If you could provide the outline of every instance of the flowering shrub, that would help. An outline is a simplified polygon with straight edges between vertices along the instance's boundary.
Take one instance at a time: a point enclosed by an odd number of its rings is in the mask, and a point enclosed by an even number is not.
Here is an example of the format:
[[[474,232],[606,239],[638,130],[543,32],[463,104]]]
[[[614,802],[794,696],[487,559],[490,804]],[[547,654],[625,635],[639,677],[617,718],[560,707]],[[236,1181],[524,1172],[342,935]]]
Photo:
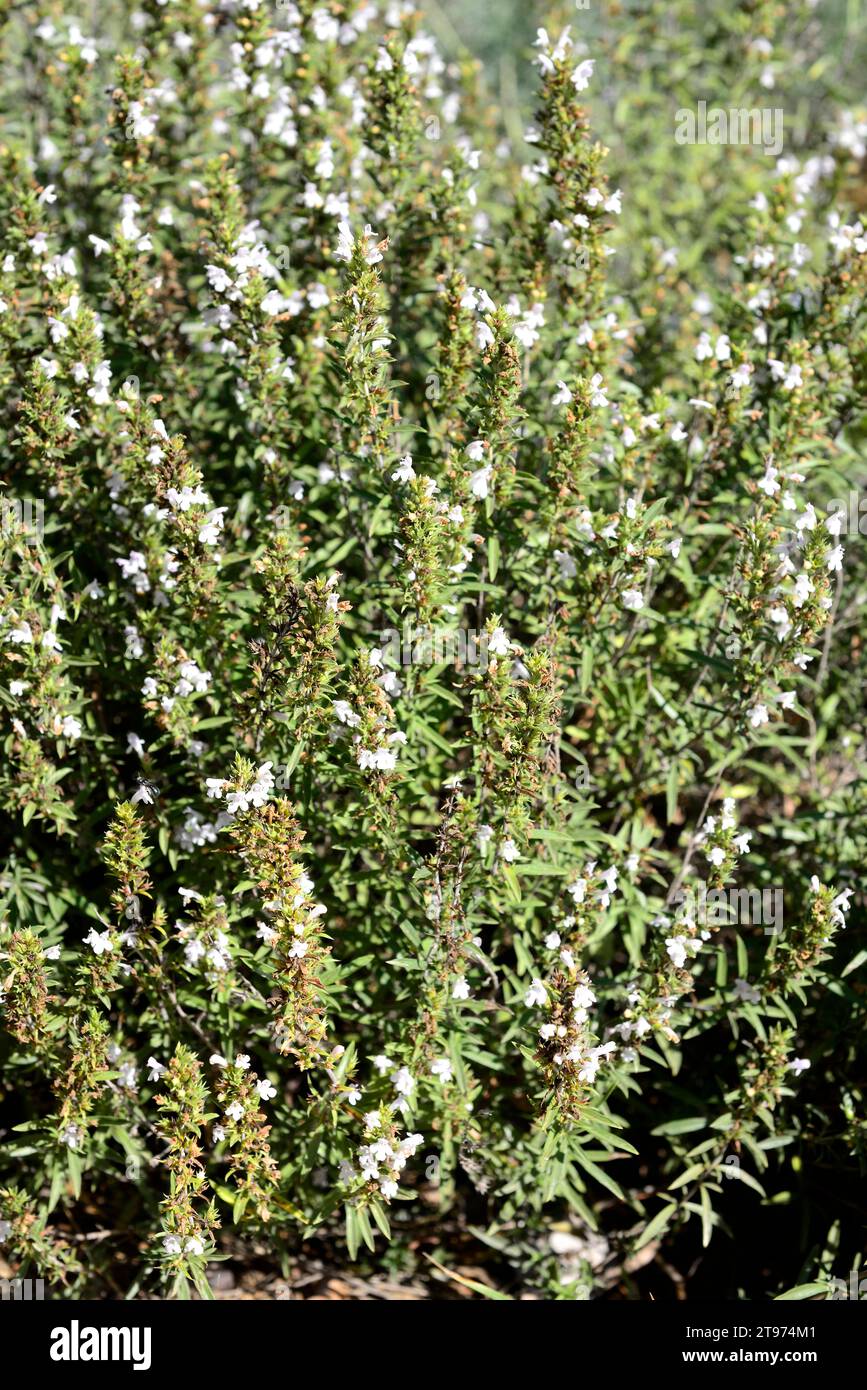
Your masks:
[[[647,137],[632,120],[610,154],[594,134],[594,102],[608,122],[606,86],[656,71],[653,44],[590,55],[577,30],[538,31],[536,113],[523,139],[508,139],[484,104],[473,65],[446,60],[416,14],[388,0],[142,0],[140,12],[107,7],[105,32],[92,36],[54,0],[0,8],[35,118],[24,125],[21,88],[10,77],[2,153],[0,356],[4,474],[0,610],[2,1047],[0,1221],[3,1258],[75,1296],[208,1295],[208,1264],[256,1252],[285,1273],[305,1250],[392,1271],[454,1269],[468,1248],[502,1288],[557,1297],[666,1296],[692,1278],[729,1297],[821,1292],[859,1256],[854,1199],[865,1153],[863,931],[857,888],[865,851],[862,606],[867,574],[847,494],[861,483],[867,234],[855,210],[867,124],[823,99],[794,150],[675,145],[683,72],[647,105],[647,124],[692,190],[675,205],[678,247],[657,232],[663,173],[625,157]],[[704,79],[769,91],[798,6],[732,5]],[[790,58],[812,53],[809,23]]]

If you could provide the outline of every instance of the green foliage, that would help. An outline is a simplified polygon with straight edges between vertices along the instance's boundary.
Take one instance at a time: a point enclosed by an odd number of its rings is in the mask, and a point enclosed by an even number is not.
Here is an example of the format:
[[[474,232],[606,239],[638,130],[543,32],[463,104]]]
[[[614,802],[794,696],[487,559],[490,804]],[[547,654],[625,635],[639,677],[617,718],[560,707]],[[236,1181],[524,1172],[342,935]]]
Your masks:
[[[827,1297],[864,1254],[856,1199],[867,1147],[863,1114],[865,769],[863,610],[867,572],[858,524],[867,372],[867,235],[858,219],[867,121],[845,107],[809,6],[646,4],[538,34],[532,110],[493,112],[476,64],[445,60],[415,14],[359,1],[106,5],[105,30],[93,40],[51,0],[0,10],[6,40],[0,202],[0,508],[0,989],[0,1233],[5,1257],[76,1295],[209,1297],[208,1265],[254,1252],[285,1271],[302,1246],[371,1268],[433,1270],[485,1298],[504,1294],[452,1270],[468,1249],[506,1295],[670,1297],[674,1277],[699,1296]],[[698,103],[785,111],[785,150],[676,142],[677,111]]]

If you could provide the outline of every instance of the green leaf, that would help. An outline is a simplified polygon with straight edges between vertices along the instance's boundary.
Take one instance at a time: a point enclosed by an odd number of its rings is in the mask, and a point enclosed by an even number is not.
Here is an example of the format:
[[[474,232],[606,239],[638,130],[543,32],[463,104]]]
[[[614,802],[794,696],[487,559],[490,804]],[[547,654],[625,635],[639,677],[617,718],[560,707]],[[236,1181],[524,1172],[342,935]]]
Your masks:
[[[477,1293],[490,1300],[497,1301],[513,1301],[508,1295],[501,1292],[479,1282],[460,1275],[448,1269],[433,1257],[425,1252],[425,1258],[449,1279]]]
[[[699,1176],[705,1172],[705,1164],[693,1164],[688,1167],[680,1176],[669,1184],[670,1190],[674,1190],[695,1181]]]
[[[813,1298],[820,1294],[828,1294],[830,1287],[829,1283],[813,1282],[794,1287],[775,1297],[774,1301],[800,1301]]]
[[[575,1157],[580,1166],[592,1177],[614,1195],[620,1199],[625,1200],[622,1190],[613,1178],[602,1168],[591,1161],[582,1152],[576,1152]]]
[[[635,1243],[631,1247],[635,1253],[648,1244],[664,1231],[666,1230],[671,1219],[677,1210],[677,1205],[671,1203],[664,1206],[652,1219],[643,1230]]]
[[[703,1128],[707,1125],[707,1118],[703,1116],[687,1117],[668,1122],[655,1128],[651,1132],[653,1136],[672,1136],[694,1132]]]
[[[346,1231],[346,1241],[350,1261],[355,1262],[362,1240],[362,1235],[359,1220],[359,1213],[356,1207],[348,1203],[345,1207]]]
[[[714,1220],[708,1188],[702,1188],[700,1197],[702,1232],[702,1248],[707,1248],[712,1240]]]

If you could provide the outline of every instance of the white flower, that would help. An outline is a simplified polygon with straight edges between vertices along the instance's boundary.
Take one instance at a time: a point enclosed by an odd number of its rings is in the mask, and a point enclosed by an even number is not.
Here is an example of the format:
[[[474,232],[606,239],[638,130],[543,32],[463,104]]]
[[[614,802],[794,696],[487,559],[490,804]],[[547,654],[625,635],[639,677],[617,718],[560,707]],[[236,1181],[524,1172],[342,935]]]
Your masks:
[[[218,507],[208,513],[204,524],[198,534],[199,541],[205,545],[214,546],[218,544],[223,525],[223,517],[227,507]]]
[[[526,992],[524,1001],[526,1006],[533,1007],[544,1005],[547,1003],[547,992],[543,981],[538,978],[534,978],[530,986]]]
[[[558,381],[558,389],[552,398],[552,403],[554,406],[571,403],[573,399],[573,395],[571,391],[564,381]]]
[[[152,1056],[147,1059],[148,1079],[153,1082],[159,1081],[167,1068]]]
[[[793,1058],[786,1068],[796,1076],[799,1076],[811,1066],[811,1062],[807,1059],[801,1058]]]
[[[383,747],[371,750],[359,747],[356,751],[356,760],[360,768],[364,770],[392,771],[396,766],[396,755],[388,749]]]
[[[470,486],[473,496],[481,500],[487,498],[490,480],[492,475],[492,468],[488,465],[476,471],[471,475],[470,482]]]
[[[335,251],[336,257],[347,262],[351,260],[355,244],[351,227],[348,221],[344,220],[339,223],[338,234],[338,242]],[[362,249],[366,263],[372,266],[382,261],[383,257],[378,248],[377,239],[372,231],[370,224],[366,224],[360,239],[363,243]]]
[[[415,1081],[408,1069],[404,1066],[394,1073],[391,1078],[399,1095],[405,1097],[409,1097],[415,1088]]]
[[[593,990],[587,985],[578,985],[575,990],[573,996],[573,1009],[577,1011],[584,1011],[590,1008],[596,1000],[596,996]]]
[[[256,1090],[260,1098],[264,1100],[269,1100],[274,1098],[277,1093],[276,1089],[269,1080],[264,1079],[256,1081]]]
[[[595,60],[591,59],[586,59],[579,64],[574,70],[572,74],[572,82],[578,92],[586,90],[593,73],[595,65]]]
[[[591,385],[590,405],[595,408],[606,408],[609,404],[606,393],[606,389],[603,385],[603,379],[600,373],[595,373],[591,378],[590,387]]]
[[[694,353],[696,360],[700,362],[707,359],[713,355],[713,347],[708,333],[704,330],[700,335],[695,348]]]
[[[688,938],[681,936],[667,938],[665,943],[667,952],[675,967],[679,968],[683,968],[686,962],[687,956],[687,948]]]
[[[408,454],[401,459],[397,469],[391,474],[392,480],[404,483],[408,482],[416,476],[413,466],[412,456]]]
[[[177,1255],[181,1253],[182,1249],[181,1243],[178,1237],[174,1235],[169,1235],[163,1239],[163,1246],[165,1253],[171,1256]]]
[[[512,645],[504,629],[500,626],[496,626],[491,631],[488,637],[487,648],[488,654],[496,657],[505,656],[510,652]]]
[[[233,283],[232,279],[224,268],[213,264],[208,264],[206,267],[206,277],[211,288],[217,293],[223,293],[231,287]]]
[[[508,863],[513,863],[520,859],[520,852],[514,840],[510,837],[501,841],[499,847],[499,852],[502,859]]]
[[[768,711],[766,705],[758,703],[748,711],[748,716],[750,724],[754,729],[768,723],[769,719]]]
[[[815,530],[817,523],[817,518],[813,504],[807,504],[804,513],[795,520],[795,529],[799,533],[805,530]]]
[[[455,982],[452,991],[452,998],[456,1000],[467,1000],[470,996],[470,988],[466,978],[460,975]]]
[[[553,552],[553,556],[559,568],[561,578],[565,580],[573,578],[577,575],[577,564],[570,553],[556,548]]]
[[[92,950],[96,955],[100,955],[114,951],[114,945],[111,939],[110,931],[106,930],[101,933],[97,932],[96,928],[92,928],[85,938],[85,943],[90,945]]]
[[[618,870],[616,866],[612,866],[600,873],[600,877],[605,889],[609,894],[616,891],[616,884],[618,876]]]
[[[781,490],[781,485],[777,482],[778,474],[778,470],[772,466],[768,465],[763,479],[758,483],[758,487],[768,496],[772,496]]]
[[[430,1065],[431,1074],[440,1078],[441,1082],[445,1084],[453,1079],[453,1071],[451,1062],[445,1058],[440,1058],[433,1061]]]
[[[587,887],[587,882],[586,878],[580,877],[568,886],[567,890],[572,897],[575,904],[577,905],[581,903],[585,900]]]
[[[276,315],[281,313],[290,307],[291,302],[277,290],[270,290],[263,298],[261,302],[261,308],[263,312],[269,315]]]
[[[640,611],[644,606],[644,598],[642,592],[636,589],[628,589],[623,592],[622,596],[623,606],[630,611]]]
[[[332,707],[335,715],[341,723],[345,724],[349,727],[356,727],[360,722],[360,716],[353,711],[351,706],[346,700],[338,700],[334,702]]]

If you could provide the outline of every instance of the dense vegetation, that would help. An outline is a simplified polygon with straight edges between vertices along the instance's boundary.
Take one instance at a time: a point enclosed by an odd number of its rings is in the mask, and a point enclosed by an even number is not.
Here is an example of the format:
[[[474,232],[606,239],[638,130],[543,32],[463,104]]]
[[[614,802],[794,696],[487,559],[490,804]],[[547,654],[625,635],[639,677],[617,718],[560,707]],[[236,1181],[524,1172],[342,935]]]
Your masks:
[[[867,119],[847,107],[811,9],[756,0],[711,9],[652,3],[608,16],[597,53],[579,11],[536,35],[532,111],[496,107],[474,62],[442,49],[410,8],[361,0],[154,0],[100,8],[98,33],[52,0],[0,3],[4,47],[0,208],[0,509],[0,990],[0,1256],[69,1296],[207,1296],[213,1261],[259,1259],[284,1272],[313,1253],[365,1271],[485,1270],[470,1288],[559,1298],[831,1296],[864,1252],[864,803],[865,559],[859,526],[865,429],[867,233],[859,220]],[[698,105],[781,110],[785,145],[676,143],[676,112]]]

